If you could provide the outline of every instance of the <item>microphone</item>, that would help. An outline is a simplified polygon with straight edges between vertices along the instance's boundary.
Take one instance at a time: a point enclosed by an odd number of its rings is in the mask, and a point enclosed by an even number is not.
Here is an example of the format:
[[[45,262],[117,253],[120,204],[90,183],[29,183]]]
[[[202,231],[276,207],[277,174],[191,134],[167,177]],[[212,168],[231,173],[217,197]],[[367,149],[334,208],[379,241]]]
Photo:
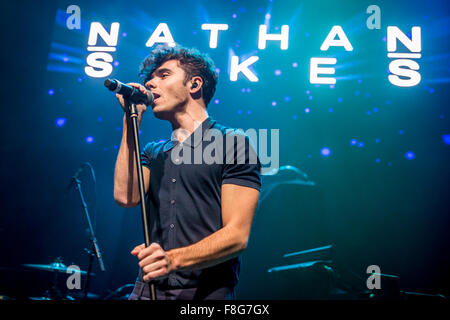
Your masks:
[[[143,94],[140,90],[131,86],[125,84],[116,79],[106,79],[104,83],[105,87],[106,87],[111,91],[113,91],[122,95],[131,102],[133,102],[136,104],[142,104],[149,105],[153,102],[154,98],[153,94],[147,89],[147,94]]]
[[[78,180],[79,175],[82,173],[83,169],[83,168],[85,164],[82,164],[77,170],[72,177],[70,181],[67,186],[67,190],[71,188],[75,181]]]
[[[81,165],[73,176],[72,178],[73,180],[78,179],[78,177],[83,170],[83,164],[82,167]]]

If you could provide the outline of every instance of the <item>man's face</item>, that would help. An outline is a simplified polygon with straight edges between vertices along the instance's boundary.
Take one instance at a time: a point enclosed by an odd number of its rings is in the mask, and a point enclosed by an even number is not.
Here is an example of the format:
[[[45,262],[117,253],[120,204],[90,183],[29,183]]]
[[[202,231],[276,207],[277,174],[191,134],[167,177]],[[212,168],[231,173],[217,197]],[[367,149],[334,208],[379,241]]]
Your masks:
[[[151,90],[154,96],[154,101],[152,106],[155,116],[161,119],[169,119],[174,113],[183,109],[189,98],[189,83],[184,84],[185,76],[185,71],[179,66],[179,62],[176,60],[169,60],[164,63],[154,71],[150,80],[145,83],[145,87]]]

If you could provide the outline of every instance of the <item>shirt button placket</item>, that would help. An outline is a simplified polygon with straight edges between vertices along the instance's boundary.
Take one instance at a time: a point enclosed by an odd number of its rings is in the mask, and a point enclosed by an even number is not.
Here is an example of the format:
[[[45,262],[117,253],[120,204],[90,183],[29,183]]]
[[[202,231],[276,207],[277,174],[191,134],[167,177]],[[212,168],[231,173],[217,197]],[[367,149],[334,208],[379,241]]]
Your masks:
[[[175,222],[176,209],[175,205],[176,203],[175,199],[176,191],[176,181],[177,181],[175,177],[170,178],[171,189],[171,198],[170,202],[171,208],[171,214],[170,216],[171,222],[169,226],[170,238],[169,236],[171,243],[172,241],[171,246],[172,247],[175,245],[176,241],[176,237],[174,232]]]

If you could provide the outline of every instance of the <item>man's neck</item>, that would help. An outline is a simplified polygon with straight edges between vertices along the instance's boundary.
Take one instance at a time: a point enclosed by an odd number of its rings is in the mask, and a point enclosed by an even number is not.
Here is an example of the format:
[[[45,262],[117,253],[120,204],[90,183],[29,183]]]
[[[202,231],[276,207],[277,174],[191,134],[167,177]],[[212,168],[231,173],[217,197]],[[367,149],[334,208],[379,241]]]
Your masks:
[[[208,118],[208,114],[205,109],[201,108],[203,109],[195,111],[191,110],[187,110],[182,113],[178,113],[174,115],[174,117],[171,122],[172,126],[172,129],[175,133],[178,141],[182,142],[191,134],[192,134],[201,123]]]

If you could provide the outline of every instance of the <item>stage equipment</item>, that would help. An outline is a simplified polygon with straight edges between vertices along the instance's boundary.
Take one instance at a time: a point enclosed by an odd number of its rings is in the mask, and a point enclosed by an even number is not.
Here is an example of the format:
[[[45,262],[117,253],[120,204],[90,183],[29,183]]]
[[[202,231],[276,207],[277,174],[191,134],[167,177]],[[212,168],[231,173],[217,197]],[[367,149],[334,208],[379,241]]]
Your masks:
[[[127,86],[116,80],[106,79],[104,85],[110,90],[116,89],[110,84],[115,82],[120,84],[124,91],[119,91],[125,93],[123,96],[126,102],[127,109],[126,114],[131,120],[134,139],[136,160],[140,199],[141,214],[144,233],[145,246],[148,247],[150,244],[150,238],[148,224],[148,218],[145,200],[145,188],[142,169],[142,165],[140,155],[139,131],[137,119],[138,117],[138,111],[136,105],[142,103],[149,105],[153,102],[153,95],[149,90],[147,95],[143,95],[138,89]],[[156,301],[156,296],[153,282],[149,282],[150,288],[151,299]]]
[[[49,264],[23,264],[21,265],[27,268],[44,271],[54,272],[67,273],[79,273],[82,275],[86,275],[87,273],[86,271],[70,268],[63,264],[59,257],[53,263]]]
[[[322,299],[385,300],[446,300],[445,296],[438,294],[427,294],[414,292],[400,291],[399,276],[386,274],[377,274],[380,278],[380,289],[368,289],[366,280],[369,274],[359,275],[355,274],[342,264],[336,262],[336,253],[333,245],[325,246],[302,251],[285,254],[283,257],[290,264],[270,268],[267,271],[272,278],[279,284],[279,288],[281,295],[285,294],[284,298],[289,299]]]
[[[72,183],[74,183],[79,194],[82,207],[87,221],[89,233],[89,239],[92,244],[92,249],[90,250],[85,248],[85,250],[89,256],[89,261],[87,273],[87,278],[85,283],[84,292],[84,299],[86,299],[89,287],[92,267],[94,256],[96,257],[101,271],[105,271],[105,269],[100,249],[98,245],[97,239],[95,235],[91,220],[81,187],[81,181],[77,178],[81,172],[81,168],[85,166],[89,166],[93,175],[94,182],[95,180],[95,176],[93,172],[93,166],[87,162],[82,164],[80,168],[74,175],[72,178]]]
[[[142,104],[149,105],[153,102],[154,98],[153,94],[147,90],[147,94],[143,94],[139,89],[133,87],[125,84],[115,79],[105,79],[104,85],[110,90],[122,95],[128,102],[132,102],[136,104]]]
[[[46,291],[46,295],[42,297],[29,297],[30,300],[74,300],[73,298],[64,295],[61,291],[58,286],[59,280],[59,274],[62,273],[66,274],[69,273],[71,274],[78,273],[81,275],[87,275],[88,272],[81,270],[69,267],[64,264],[60,257],[57,257],[52,263],[48,264],[21,264],[26,269],[41,271],[53,272],[53,276],[52,280],[49,284],[48,290]]]

